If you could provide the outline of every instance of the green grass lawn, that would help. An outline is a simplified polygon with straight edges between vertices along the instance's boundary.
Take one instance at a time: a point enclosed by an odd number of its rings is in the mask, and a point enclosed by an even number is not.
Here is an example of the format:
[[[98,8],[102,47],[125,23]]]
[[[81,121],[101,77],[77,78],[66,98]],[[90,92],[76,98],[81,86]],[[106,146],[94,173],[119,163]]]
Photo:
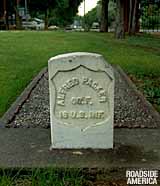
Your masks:
[[[82,186],[85,180],[83,175],[80,170],[72,169],[65,170],[53,169],[50,168],[46,169],[35,169],[29,170],[31,169],[13,170],[0,170],[0,186]]]
[[[129,74],[136,78],[136,82],[140,82],[139,86],[148,95],[148,91],[150,96],[156,97],[156,105],[160,104],[160,38],[158,37],[147,35],[131,37],[128,37],[124,40],[115,40],[113,34],[99,33],[59,32],[30,32],[22,31],[20,32],[0,32],[0,116],[2,116],[16,98],[31,80],[43,67],[47,66],[47,62],[50,57],[63,53],[80,51],[89,52],[94,52],[102,54],[111,64],[118,64]]]
[[[0,186],[128,186],[127,181],[125,177],[125,173],[123,174],[118,173],[118,174],[105,170],[98,171],[91,169],[92,170],[82,169],[84,170],[70,168],[70,169],[54,169],[49,168],[47,169],[34,169],[10,170],[0,170]],[[160,180],[159,178],[157,178],[157,182],[158,182],[157,186],[159,186]]]
[[[74,169],[61,169],[63,170],[57,169],[51,169],[47,168],[49,169],[37,169],[29,170],[31,169],[23,170],[0,170],[0,186],[123,186],[127,186],[126,179],[123,178],[114,180],[114,179],[109,176],[105,171],[100,173],[89,172],[84,170]]]

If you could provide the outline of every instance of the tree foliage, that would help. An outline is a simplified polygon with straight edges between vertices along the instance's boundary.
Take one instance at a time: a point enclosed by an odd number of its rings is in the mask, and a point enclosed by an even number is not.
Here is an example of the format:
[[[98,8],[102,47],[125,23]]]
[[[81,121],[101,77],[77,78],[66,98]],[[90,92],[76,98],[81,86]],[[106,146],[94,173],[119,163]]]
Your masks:
[[[65,26],[71,24],[78,11],[78,8],[80,4],[83,0],[62,0],[64,1],[59,1],[59,3],[55,10],[52,13],[51,20],[54,24],[62,26]]]
[[[86,14],[84,18],[83,19],[83,24],[85,24],[85,26],[87,29],[88,30],[89,30],[94,22],[100,22],[100,15],[98,13],[98,7],[96,7],[94,8]]]
[[[30,12],[35,12],[35,11],[44,13],[45,17],[45,29],[48,29],[48,20],[49,12],[50,10],[55,8],[57,6],[58,2],[58,0],[42,0],[44,1],[40,0],[29,0],[29,2],[28,3]]]
[[[160,27],[160,0],[158,1],[154,1],[156,0],[149,2],[151,1],[147,1],[141,0],[141,10],[140,8],[141,14],[141,24],[143,29],[155,29],[155,28],[159,29]]]
[[[45,27],[47,28],[49,23],[47,22],[50,21],[55,24],[58,25],[64,26],[71,23],[73,20],[73,18],[76,14],[78,10],[78,7],[82,1],[83,0],[42,0],[30,0],[29,3],[29,7],[31,12],[33,13],[37,12],[44,13],[45,17]]]
[[[30,15],[36,17],[38,14],[38,17],[44,18],[45,22],[45,27],[47,30],[49,22],[50,21],[58,25],[64,26],[73,22],[73,19],[77,12],[80,4],[83,0],[27,0],[28,10]],[[21,18],[20,20],[19,9],[21,7],[25,7],[25,1],[23,0],[5,0],[5,1],[1,1],[0,6],[0,16],[3,17],[3,15],[5,18],[5,22],[7,22],[9,14],[10,15],[15,14],[16,16],[16,22],[17,28],[20,28]],[[3,3],[4,2],[6,3],[6,10],[4,11],[3,9],[4,6]],[[6,15],[4,16],[4,12],[7,12],[6,13]]]
[[[96,7],[89,11],[85,16],[85,23],[88,28],[90,28],[91,27],[93,22],[96,22],[101,23],[102,9],[102,5],[101,1],[99,1]],[[107,26],[112,26],[115,21],[116,13],[116,3],[115,5],[114,1],[110,0],[109,2],[108,9],[108,22]]]

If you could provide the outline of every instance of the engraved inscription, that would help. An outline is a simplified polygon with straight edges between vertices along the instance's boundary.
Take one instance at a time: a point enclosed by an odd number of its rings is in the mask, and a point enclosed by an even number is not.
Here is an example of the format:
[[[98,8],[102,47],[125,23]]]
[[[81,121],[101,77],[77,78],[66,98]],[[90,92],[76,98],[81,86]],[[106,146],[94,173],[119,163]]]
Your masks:
[[[75,112],[77,111],[61,111],[60,113],[59,111],[60,118],[63,119],[104,119],[104,111],[98,111],[92,112],[94,111],[87,112],[81,111]]]
[[[65,98],[68,91],[72,88],[80,84],[83,85],[89,86],[91,88],[97,93],[99,98],[99,102],[102,103],[107,102],[107,94],[105,90],[95,81],[91,78],[87,77],[82,77],[82,79],[78,79],[77,77],[72,77],[72,79],[67,80],[58,90],[57,100],[57,104],[60,106],[65,106]],[[82,104],[80,105],[87,104],[92,104],[91,99],[91,97],[87,96],[89,97],[85,96],[87,97],[82,97],[72,98],[71,102],[72,102],[73,105],[78,104]]]
[[[65,106],[65,99],[67,91],[68,91],[73,87],[79,84],[79,79],[75,77],[73,77],[73,78],[66,81],[65,84],[61,85],[63,86],[59,88],[58,91],[57,100],[57,104],[61,106]]]
[[[108,92],[109,87],[111,80],[109,76],[107,76],[105,72],[93,71],[86,68],[82,66],[71,71],[64,72],[60,72],[54,77],[53,81],[55,88],[55,101],[54,114],[57,120],[66,125],[80,126],[81,128],[85,128],[89,126],[94,126],[102,124],[110,118],[110,110]]]
[[[86,96],[82,97],[72,97],[71,100],[72,104],[75,105],[89,105],[87,104],[92,105],[93,104],[91,100],[91,97],[89,96]]]
[[[105,102],[107,101],[107,96],[106,91],[98,84],[99,83],[95,81],[91,78],[85,77],[83,77],[83,84],[86,85],[87,85],[97,92],[100,99],[99,98],[99,102],[102,102],[100,103]]]

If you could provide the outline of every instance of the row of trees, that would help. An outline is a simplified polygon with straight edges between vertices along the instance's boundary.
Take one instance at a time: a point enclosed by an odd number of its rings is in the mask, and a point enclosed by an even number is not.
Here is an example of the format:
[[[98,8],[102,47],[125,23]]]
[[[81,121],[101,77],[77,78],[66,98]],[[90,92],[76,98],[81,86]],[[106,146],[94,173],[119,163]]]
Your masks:
[[[108,32],[108,28],[114,21],[115,34],[117,38],[124,38],[125,32],[127,32],[131,35],[136,33],[139,29],[139,10],[140,0],[100,0],[97,5],[97,6],[85,15],[85,23],[89,28],[91,27],[93,22],[99,22],[100,24],[100,31],[103,32]]]
[[[115,0],[116,8],[116,14],[115,19],[116,17],[115,26],[115,36],[118,38],[124,38],[125,32],[127,32],[131,35],[137,33],[135,32],[139,30],[139,8],[140,0]],[[101,32],[107,32],[108,30],[109,21],[108,18],[108,10],[109,0],[101,0],[101,7],[102,5],[101,14],[101,26],[100,28]]]
[[[19,12],[19,7],[23,7],[25,6],[25,2],[27,1],[28,8],[29,12],[31,15],[35,15],[39,14],[44,15],[45,25],[45,29],[49,28],[48,27],[48,23],[50,15],[51,16],[53,17],[54,16],[60,20],[62,19],[64,25],[69,23],[73,21],[73,19],[77,12],[80,4],[83,0],[7,0],[3,0],[3,7],[5,8],[4,12],[5,22],[7,27],[8,23],[8,17],[11,15],[15,14],[16,20],[16,27],[19,29],[21,26],[21,24]]]
[[[139,31],[139,27],[140,12],[139,7],[145,5],[149,0],[99,0],[97,7],[95,8],[84,16],[84,21],[89,27],[95,21],[100,22],[100,32],[107,32],[111,21],[115,20],[115,34],[116,38],[124,38],[125,32],[127,32],[131,35]],[[20,28],[20,18],[18,10],[20,6],[24,7],[26,1],[27,1],[29,11],[31,15],[35,16],[40,15],[44,15],[45,25],[45,29],[48,29],[49,19],[52,18],[53,24],[57,23],[60,25],[65,26],[72,23],[73,19],[77,12],[80,4],[84,0],[3,0],[6,11],[5,10],[6,25],[8,25],[8,16],[14,12],[16,16],[16,24],[17,28]],[[155,1],[160,4],[160,0],[151,0],[153,4]]]
[[[147,6],[150,5],[155,11],[159,11],[160,9],[160,0],[117,0],[113,1],[116,3],[116,9],[115,34],[116,38],[124,38],[125,34],[125,32],[128,32],[130,36],[131,35],[132,35],[139,31],[140,27],[140,8],[145,7],[147,7],[146,11],[147,10],[149,10]],[[101,10],[101,31],[104,32],[108,31],[108,8],[109,0],[101,0],[102,9]],[[152,16],[151,19],[152,23],[155,24],[153,21],[157,21],[157,16]],[[148,13],[146,13],[146,16],[148,16]]]
[[[76,14],[78,10],[78,8],[80,4],[83,0],[47,0],[29,0],[29,6],[30,10],[32,13],[39,12],[44,13],[45,17],[45,26],[46,30],[48,28],[48,24],[49,16],[51,17],[55,17],[56,20],[61,24],[64,26],[70,23],[72,23],[73,19]],[[63,21],[63,22],[61,21],[62,19]]]
[[[84,20],[85,18],[85,23],[88,29],[90,29],[92,27],[92,23],[95,22],[101,23],[100,26],[101,33],[102,32],[106,32],[108,31],[108,27],[113,27],[113,25],[112,25],[115,20],[116,16],[116,10],[115,12],[116,7],[116,3],[112,0],[106,0],[105,3],[101,3],[104,1],[100,1],[98,2],[96,7],[91,10],[85,15]]]
[[[139,8],[140,0],[117,0],[117,10],[116,23],[116,27],[115,34],[116,38],[124,38],[125,32],[127,32],[131,35],[137,33],[135,32],[139,31]]]

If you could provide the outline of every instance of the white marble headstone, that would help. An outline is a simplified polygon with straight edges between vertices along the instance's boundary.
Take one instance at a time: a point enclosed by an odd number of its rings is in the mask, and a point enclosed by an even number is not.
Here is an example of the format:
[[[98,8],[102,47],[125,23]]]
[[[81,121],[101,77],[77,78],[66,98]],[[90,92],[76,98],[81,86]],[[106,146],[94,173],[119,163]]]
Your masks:
[[[114,107],[114,77],[113,73],[112,68],[105,60],[101,55],[92,53],[85,53],[80,52],[76,53],[71,53],[57,56],[50,59],[48,63],[49,77],[50,101],[51,134],[51,138],[52,144],[51,148],[70,148],[68,149],[77,148],[93,148],[100,149],[113,148],[113,129]]]

